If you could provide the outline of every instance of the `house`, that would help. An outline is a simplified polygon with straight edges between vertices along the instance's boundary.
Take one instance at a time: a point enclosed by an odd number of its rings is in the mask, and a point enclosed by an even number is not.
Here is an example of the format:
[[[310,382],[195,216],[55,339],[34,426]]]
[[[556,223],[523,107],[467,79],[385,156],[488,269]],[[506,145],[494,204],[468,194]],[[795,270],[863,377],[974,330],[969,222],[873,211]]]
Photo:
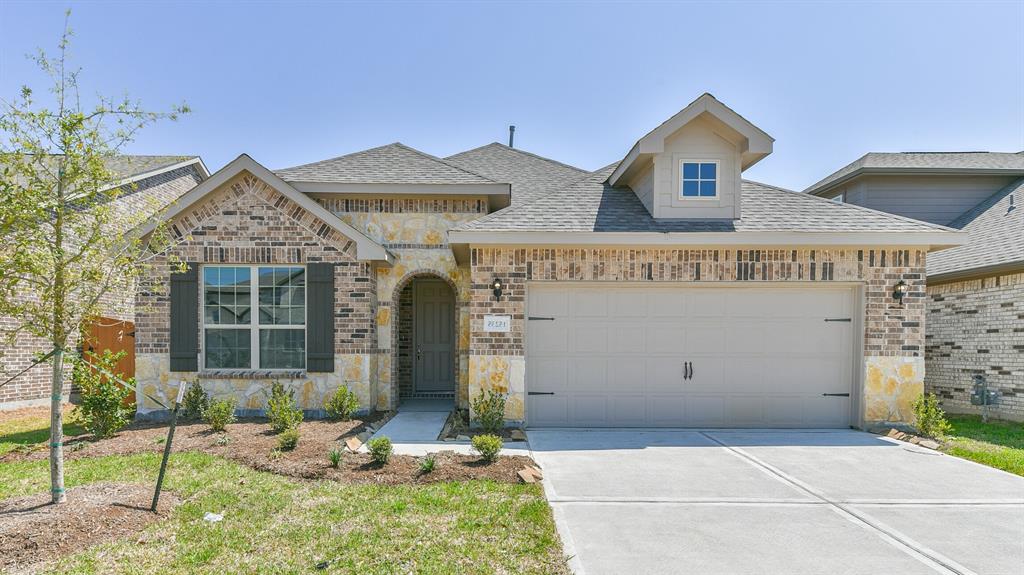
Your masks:
[[[922,394],[924,370],[925,265],[929,251],[962,244],[964,235],[944,227],[743,180],[742,172],[772,153],[773,138],[707,93],[637,141],[622,160],[593,173],[495,143],[441,159],[398,143],[273,172],[244,154],[192,190],[164,214],[175,242],[164,257],[189,263],[184,274],[168,263],[145,281],[170,284],[169,298],[140,288],[137,301],[137,373],[141,416],[159,416],[181,381],[198,381],[212,396],[236,398],[242,414],[262,411],[272,380],[294,389],[301,407],[314,413],[339,385],[355,391],[363,411],[397,409],[406,397],[444,398],[465,409],[484,389],[507,393],[506,419],[532,426],[634,426],[861,427],[912,421],[911,402]]]
[[[991,414],[1007,419],[1024,420],[1024,219],[1020,206],[1024,201],[1024,153],[969,152],[965,153],[870,153],[805,190],[810,194],[949,226],[967,234],[967,244],[933,254],[927,260],[926,377],[926,389],[940,397],[947,411],[977,413],[981,408],[971,403],[975,375],[981,375],[999,396]]]
[[[122,188],[116,200],[118,209],[139,214],[141,210],[156,211],[153,206],[166,206],[210,175],[199,156],[157,156],[121,155],[107,160],[106,168],[118,179],[110,186]],[[13,380],[0,388],[0,410],[50,403],[52,369],[45,363],[32,367],[39,353],[45,354],[50,348],[47,342],[37,337],[22,333],[18,335],[13,344],[0,346],[0,381]],[[90,325],[86,330],[96,334],[116,331],[112,336],[120,350],[132,350],[130,324],[134,314],[134,294],[112,294],[104,303],[106,317]],[[14,318],[0,316],[0,333],[9,333],[17,324]]]

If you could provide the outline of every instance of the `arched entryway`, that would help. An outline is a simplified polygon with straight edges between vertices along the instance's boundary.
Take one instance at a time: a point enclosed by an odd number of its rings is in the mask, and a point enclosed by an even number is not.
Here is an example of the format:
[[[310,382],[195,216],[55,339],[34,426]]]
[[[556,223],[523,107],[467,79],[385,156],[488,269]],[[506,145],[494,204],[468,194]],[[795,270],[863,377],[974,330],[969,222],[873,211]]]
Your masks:
[[[457,360],[458,331],[457,326],[457,301],[456,294],[449,280],[432,274],[421,274],[412,277],[401,286],[396,295],[395,308],[395,380],[397,384],[399,401],[411,399],[438,399],[455,401],[458,369]]]

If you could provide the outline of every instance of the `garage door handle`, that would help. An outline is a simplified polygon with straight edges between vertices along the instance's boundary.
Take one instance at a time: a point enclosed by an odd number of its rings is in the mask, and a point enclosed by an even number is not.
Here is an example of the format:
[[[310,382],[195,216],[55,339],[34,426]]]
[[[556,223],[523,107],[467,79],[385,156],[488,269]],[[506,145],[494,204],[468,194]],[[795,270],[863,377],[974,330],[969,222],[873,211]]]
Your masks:
[[[829,397],[849,397],[851,393],[823,393],[822,396]]]
[[[532,396],[539,395],[555,395],[555,393],[553,392],[529,392],[526,394]]]

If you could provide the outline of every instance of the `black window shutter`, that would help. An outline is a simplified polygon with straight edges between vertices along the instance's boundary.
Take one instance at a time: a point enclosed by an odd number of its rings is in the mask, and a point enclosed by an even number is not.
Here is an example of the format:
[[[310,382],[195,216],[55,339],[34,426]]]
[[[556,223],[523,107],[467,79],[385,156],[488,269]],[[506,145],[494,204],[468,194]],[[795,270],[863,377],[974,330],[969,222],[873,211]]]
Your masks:
[[[170,371],[198,371],[199,340],[198,342],[199,264],[195,262],[189,262],[187,272],[170,274]]]
[[[334,372],[334,265],[327,263],[311,263],[307,265],[306,276],[307,291],[306,364],[308,372]]]

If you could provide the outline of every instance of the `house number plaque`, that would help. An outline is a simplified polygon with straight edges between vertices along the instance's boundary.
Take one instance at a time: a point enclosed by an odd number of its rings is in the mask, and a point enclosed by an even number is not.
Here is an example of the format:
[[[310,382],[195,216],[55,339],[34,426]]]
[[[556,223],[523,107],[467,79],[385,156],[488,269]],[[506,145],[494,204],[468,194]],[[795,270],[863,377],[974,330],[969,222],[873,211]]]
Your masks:
[[[510,332],[511,328],[511,315],[484,315],[484,332]]]

